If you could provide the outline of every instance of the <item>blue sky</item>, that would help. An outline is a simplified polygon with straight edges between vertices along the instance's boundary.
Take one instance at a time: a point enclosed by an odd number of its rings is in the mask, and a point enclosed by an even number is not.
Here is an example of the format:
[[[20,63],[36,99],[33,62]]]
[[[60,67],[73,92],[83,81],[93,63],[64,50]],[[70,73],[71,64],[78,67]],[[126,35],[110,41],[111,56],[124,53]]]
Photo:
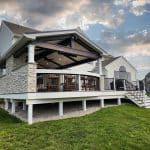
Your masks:
[[[134,65],[138,72],[138,78],[143,79],[146,73],[150,72],[150,0],[41,0],[1,0],[0,3],[0,20],[6,20],[10,21],[42,30],[46,30],[67,29],[80,27],[87,36],[97,44],[111,54],[115,56],[122,55],[132,64]]]

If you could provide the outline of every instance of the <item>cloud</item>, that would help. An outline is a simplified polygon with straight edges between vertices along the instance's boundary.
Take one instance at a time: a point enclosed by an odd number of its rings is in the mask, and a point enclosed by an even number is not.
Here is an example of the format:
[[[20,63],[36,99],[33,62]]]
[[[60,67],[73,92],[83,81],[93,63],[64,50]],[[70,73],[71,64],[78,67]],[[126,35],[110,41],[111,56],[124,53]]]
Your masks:
[[[0,3],[0,13],[2,9],[6,11],[7,13],[8,14],[13,13],[18,14],[22,17],[22,22],[25,22],[25,25],[29,25],[30,26],[44,29],[65,28],[73,28],[79,26],[84,29],[87,29],[90,24],[94,24],[97,23],[106,27],[114,29],[124,22],[124,18],[125,14],[123,9],[118,10],[118,9],[114,10],[113,7],[113,0],[70,0],[61,0],[61,2],[57,0],[58,1],[52,0],[15,0],[10,1],[8,0],[1,0]],[[10,19],[12,21],[16,19]],[[6,19],[9,18],[8,16]]]
[[[140,16],[147,12],[150,12],[146,10],[145,6],[148,4],[150,4],[150,0],[115,0],[114,3],[116,6],[120,6],[129,8],[129,11],[135,15],[138,16]]]
[[[143,56],[150,56],[150,44],[146,43],[148,44],[142,44],[138,43],[140,44],[133,44],[129,46],[127,46],[125,52],[124,51],[124,56],[128,57]]]

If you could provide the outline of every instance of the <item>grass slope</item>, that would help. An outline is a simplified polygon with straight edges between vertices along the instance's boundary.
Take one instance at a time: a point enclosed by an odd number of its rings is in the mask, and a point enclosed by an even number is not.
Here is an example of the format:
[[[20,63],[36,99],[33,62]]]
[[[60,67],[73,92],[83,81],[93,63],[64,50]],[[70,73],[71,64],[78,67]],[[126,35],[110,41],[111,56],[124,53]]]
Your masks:
[[[128,106],[121,106],[103,109],[92,114],[83,117],[77,118],[66,119],[62,120],[45,122],[41,123],[37,123],[30,126],[9,115],[4,111],[0,109],[0,149],[3,150],[121,150],[119,149],[128,150],[150,150],[150,109],[145,109],[127,105]]]

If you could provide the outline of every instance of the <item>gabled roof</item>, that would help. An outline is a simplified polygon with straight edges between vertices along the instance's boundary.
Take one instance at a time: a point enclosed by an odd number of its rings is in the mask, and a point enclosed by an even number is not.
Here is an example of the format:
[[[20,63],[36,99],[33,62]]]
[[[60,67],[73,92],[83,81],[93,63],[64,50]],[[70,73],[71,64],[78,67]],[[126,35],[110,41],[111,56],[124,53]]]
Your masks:
[[[138,71],[136,69],[125,57],[121,56],[116,57],[110,56],[111,57],[107,57],[107,59],[102,62],[102,67],[105,67],[118,59],[122,58],[123,59],[135,70]]]
[[[108,55],[108,53],[104,50],[98,46],[86,36],[85,36],[83,32],[81,32],[81,29],[77,28],[76,29],[64,30],[48,31],[41,31],[31,28],[16,24],[11,22],[5,21],[3,19],[2,23],[4,23],[11,31],[12,32],[17,35],[21,35],[26,37],[30,39],[35,39],[39,37],[54,36],[64,35],[69,34],[74,34],[78,35],[79,38],[82,39],[83,42],[85,42],[94,48],[98,50],[98,51],[103,53],[103,55]]]
[[[40,32],[40,31],[33,29],[34,28],[24,27],[24,26],[13,23],[6,21],[2,21],[11,31],[12,32],[15,34],[20,34],[27,33],[31,33]]]
[[[48,31],[40,31],[30,28],[22,26],[12,23],[5,21],[3,21],[4,25],[8,27],[14,34],[15,35],[19,35],[20,37],[8,50],[6,53],[1,56],[1,58],[0,62],[4,60],[19,50],[23,47],[28,45],[30,42],[32,43],[39,39],[49,38],[64,37],[69,35],[70,36],[74,36],[72,37],[77,38],[78,41],[83,43],[94,51],[101,56],[107,56],[108,54],[107,52],[102,49],[93,42],[86,36],[80,31],[77,29],[64,30]]]
[[[107,58],[103,61],[102,62],[102,66],[104,67],[111,63],[115,60],[121,57],[122,56],[115,57],[111,57],[113,56]]]
[[[103,55],[109,55],[108,53],[92,41],[86,36],[85,35],[84,33],[77,29],[70,29],[68,30],[58,30],[50,31],[46,31],[31,33],[23,34],[27,37],[33,39],[45,37],[51,36],[55,36],[68,35],[77,35],[79,39],[91,47],[92,47],[98,52],[103,53]]]

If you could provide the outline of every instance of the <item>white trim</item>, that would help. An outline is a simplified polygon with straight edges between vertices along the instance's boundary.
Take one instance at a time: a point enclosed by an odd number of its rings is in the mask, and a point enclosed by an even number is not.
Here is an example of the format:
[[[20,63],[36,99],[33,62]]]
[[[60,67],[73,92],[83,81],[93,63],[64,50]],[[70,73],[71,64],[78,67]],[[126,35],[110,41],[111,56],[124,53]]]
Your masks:
[[[31,103],[35,104],[50,103],[54,103],[62,101],[66,102],[73,101],[77,101],[86,100],[84,99],[89,100],[93,100],[98,99],[96,100],[103,99],[111,99],[124,98],[126,93],[127,92],[115,91],[117,92],[111,91],[113,92],[57,92],[41,93],[30,93],[28,97],[29,97],[26,102],[26,104],[30,104]]]
[[[36,73],[53,73],[62,74],[66,74],[81,75],[86,75],[91,76],[100,77],[100,75],[96,73],[86,72],[73,70],[65,69],[60,70],[56,69],[36,69]]]
[[[90,92],[86,91],[75,91],[71,92],[72,91],[68,92],[41,92],[36,93],[16,94],[8,94],[0,95],[0,98],[3,99],[12,99],[24,101],[26,100],[26,104],[31,100],[46,100],[50,100],[50,102],[57,101],[59,101],[63,99],[69,101],[80,99],[84,98],[89,99],[99,98],[99,99],[103,98],[108,99],[121,97],[123,98],[127,92],[125,91],[88,91]]]

